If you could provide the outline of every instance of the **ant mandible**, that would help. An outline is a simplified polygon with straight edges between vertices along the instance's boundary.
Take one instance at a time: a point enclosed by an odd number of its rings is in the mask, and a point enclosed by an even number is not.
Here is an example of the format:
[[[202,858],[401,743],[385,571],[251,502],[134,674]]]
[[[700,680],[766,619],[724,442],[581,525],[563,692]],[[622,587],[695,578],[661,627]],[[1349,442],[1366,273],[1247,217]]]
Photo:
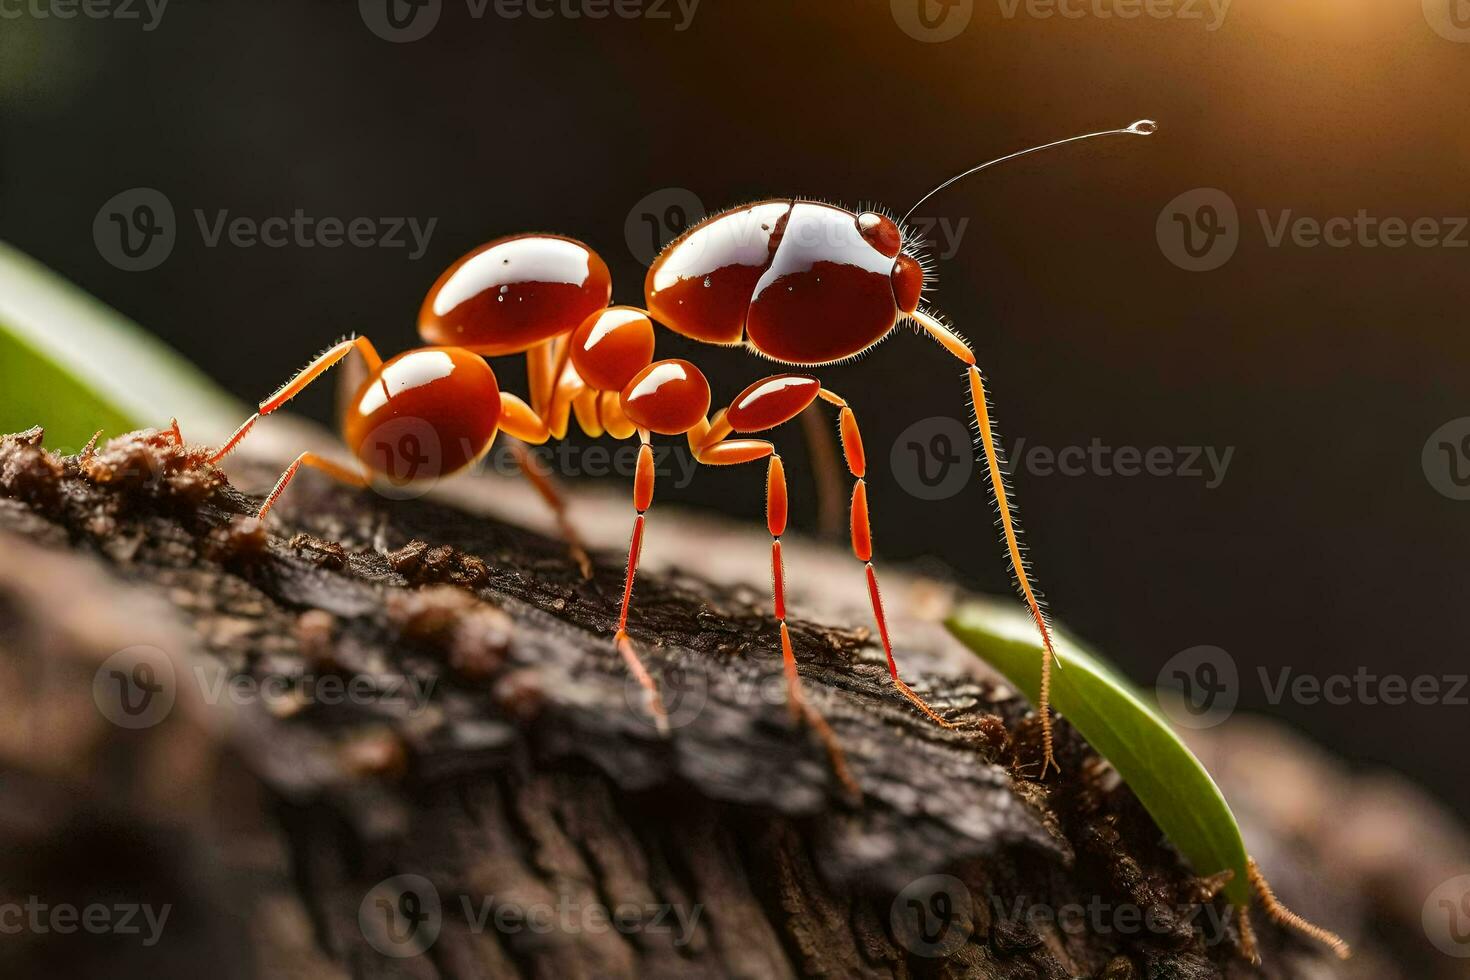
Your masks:
[[[1044,647],[1038,712],[1043,732],[1042,774],[1055,767],[1049,699],[1053,645],[1051,627],[1024,557],[981,375],[969,344],[935,314],[920,308],[926,272],[899,227],[930,197],[960,179],[1007,160],[1071,142],[1109,135],[1152,135],[1157,126],[1147,119],[1124,128],[1080,135],[1004,156],[952,177],[921,198],[898,223],[872,210],[859,213],[811,200],[765,200],[706,218],[669,244],[650,266],[645,280],[646,308],[611,306],[611,274],[590,247],[561,235],[529,234],[494,240],[459,259],[434,283],[419,312],[419,333],[429,345],[383,361],[367,338],[358,335],[329,348],[265,401],[210,460],[216,462],[232,450],[261,416],[274,412],[355,348],[366,361],[369,374],[343,412],[344,438],[366,471],[353,470],[307,451],[294,459],[266,497],[258,514],[264,518],[301,466],[315,467],[352,486],[368,486],[373,472],[395,479],[440,477],[464,469],[486,454],[500,429],[528,445],[564,437],[571,418],[591,437],[640,438],[633,494],[635,513],[615,645],[643,689],[655,721],[666,733],[668,720],[657,689],[627,634],[628,614],[655,479],[651,434],[685,436],[696,461],[711,466],[767,461],[767,512],[774,597],[790,710],[821,736],[835,771],[850,790],[857,790],[831,729],[802,695],[787,624],[781,538],[788,520],[784,466],[771,441],[746,436],[775,429],[820,399],[838,410],[840,440],[851,477],[850,536],[854,556],[863,564],[876,627],[894,687],[934,723],[954,728],[900,678],[875,573],[865,480],[866,459],[856,416],[846,400],[808,373],[778,373],[755,382],[711,417],[711,388],[699,368],[683,359],[654,360],[654,321],[697,342],[746,348],[776,362],[808,368],[833,364],[862,355],[908,318],[965,365],[970,400],[1015,584],[1032,617]],[[530,401],[501,390],[485,356],[527,354]],[[553,508],[586,576],[591,570],[552,488],[523,466]],[[400,474],[390,433],[397,429],[410,471]]]

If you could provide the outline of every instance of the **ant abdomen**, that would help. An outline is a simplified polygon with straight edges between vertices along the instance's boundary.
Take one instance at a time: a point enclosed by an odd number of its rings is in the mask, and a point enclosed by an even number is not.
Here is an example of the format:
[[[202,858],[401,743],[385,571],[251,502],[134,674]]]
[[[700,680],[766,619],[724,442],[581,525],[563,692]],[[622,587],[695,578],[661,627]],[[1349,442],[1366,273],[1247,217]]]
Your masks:
[[[501,396],[494,371],[483,358],[466,349],[454,347],[430,347],[411,350],[389,360],[371,374],[344,408],[342,428],[347,445],[366,466],[396,482],[437,478],[460,471],[484,454],[495,438],[501,418]]]

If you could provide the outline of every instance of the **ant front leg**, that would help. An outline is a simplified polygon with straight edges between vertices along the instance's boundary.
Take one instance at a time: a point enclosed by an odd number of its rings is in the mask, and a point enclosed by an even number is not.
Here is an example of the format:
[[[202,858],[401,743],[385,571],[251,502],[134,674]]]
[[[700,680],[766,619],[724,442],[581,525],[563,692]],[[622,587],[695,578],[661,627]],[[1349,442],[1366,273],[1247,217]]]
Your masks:
[[[1053,661],[1059,663],[1054,646],[1050,625],[1036,587],[1032,583],[1020,539],[1018,520],[1014,514],[1002,468],[998,438],[991,420],[983,376],[976,365],[976,357],[967,342],[937,318],[921,310],[917,310],[911,315],[927,333],[966,366],[970,400],[984,452],[987,472],[999,514],[1003,537],[1019,592],[1025,602],[1042,641],[1043,649],[1037,710],[1042,726],[1043,744],[1042,777],[1050,767],[1061,771],[1054,758],[1053,724],[1050,712],[1050,695]]]
[[[300,454],[282,474],[266,498],[257,514],[257,520],[263,520],[302,466],[314,468],[349,486],[360,488],[369,487],[369,480],[362,474],[309,451]]]
[[[515,440],[510,446],[519,470],[532,485],[553,513],[559,530],[584,580],[591,579],[593,570],[591,561],[580,534],[569,518],[565,499],[559,488],[547,473],[543,473],[529,451],[526,445],[542,445],[553,435],[544,418],[538,415],[531,406],[513,394],[501,392],[501,428]]]

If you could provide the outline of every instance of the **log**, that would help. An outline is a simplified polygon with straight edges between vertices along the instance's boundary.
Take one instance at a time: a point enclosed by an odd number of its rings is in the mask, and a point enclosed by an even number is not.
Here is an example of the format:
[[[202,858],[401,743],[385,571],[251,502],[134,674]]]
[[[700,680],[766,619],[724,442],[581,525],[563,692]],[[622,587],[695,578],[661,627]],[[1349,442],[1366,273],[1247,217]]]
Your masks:
[[[789,546],[793,641],[807,695],[833,727],[862,790],[854,799],[834,776],[821,743],[786,710],[763,532],[655,505],[629,629],[668,700],[673,732],[661,737],[611,643],[622,585],[627,506],[579,495],[578,516],[594,515],[595,574],[584,581],[561,542],[532,527],[525,496],[485,477],[422,499],[395,500],[303,475],[265,525],[249,515],[276,473],[257,461],[225,474],[157,432],[120,436],[86,460],[47,453],[38,430],[0,438],[0,669],[3,673],[0,902],[23,909],[24,925],[0,942],[5,975],[471,977],[1343,977],[1454,976],[1423,942],[1409,870],[1427,875],[1470,852],[1454,823],[1411,789],[1362,776],[1276,732],[1229,725],[1199,749],[1223,770],[1226,794],[1243,793],[1246,835],[1287,903],[1354,939],[1359,954],[1346,964],[1257,918],[1264,964],[1241,960],[1231,910],[1188,870],[1129,791],[1064,721],[1058,724],[1060,776],[1035,781],[1038,727],[1026,702],[949,638],[935,620],[959,596],[951,586],[884,568],[899,660],[911,684],[959,729],[938,729],[895,694],[867,623],[859,569],[848,556],[811,541]],[[1261,785],[1255,766],[1290,766],[1292,809]],[[1404,843],[1396,862],[1356,839]],[[490,516],[514,496],[521,520]],[[67,907],[94,923],[67,931]]]

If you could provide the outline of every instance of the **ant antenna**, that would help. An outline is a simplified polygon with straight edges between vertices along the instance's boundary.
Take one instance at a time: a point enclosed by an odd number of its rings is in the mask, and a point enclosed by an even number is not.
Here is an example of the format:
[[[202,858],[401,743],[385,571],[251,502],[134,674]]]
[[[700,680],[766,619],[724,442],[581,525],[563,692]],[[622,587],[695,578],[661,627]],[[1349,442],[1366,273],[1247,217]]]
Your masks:
[[[1118,135],[1128,135],[1147,136],[1152,135],[1158,130],[1158,125],[1153,119],[1139,120],[1124,128],[1096,132],[1071,137],[1009,154],[982,164],[950,178],[927,193],[914,204],[899,222],[900,226],[905,224],[921,205],[936,194],[963,179],[988,168],[1029,154],[1071,143],[1103,136]]]

